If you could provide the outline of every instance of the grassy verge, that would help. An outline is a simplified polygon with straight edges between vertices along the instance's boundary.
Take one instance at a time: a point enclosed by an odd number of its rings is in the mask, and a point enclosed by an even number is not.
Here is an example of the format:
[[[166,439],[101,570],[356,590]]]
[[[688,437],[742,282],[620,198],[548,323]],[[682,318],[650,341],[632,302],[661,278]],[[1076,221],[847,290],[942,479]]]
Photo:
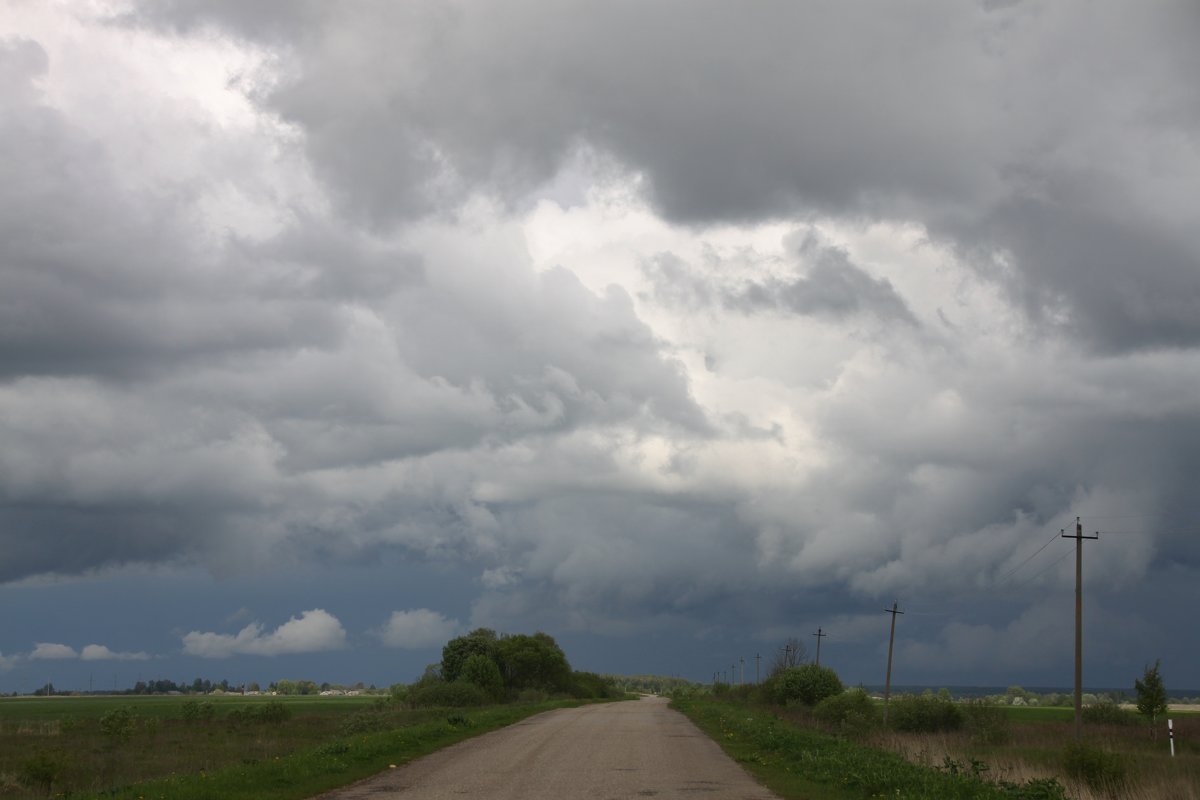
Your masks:
[[[674,700],[672,706],[685,714],[737,761],[781,797],[809,800],[858,800],[862,798],[907,798],[926,800],[987,800],[1003,798],[1048,799],[1062,797],[1053,787],[1030,784],[1023,787],[994,785],[973,774],[972,764],[949,761],[940,770],[914,764],[895,754],[865,746],[781,720],[762,709],[740,703],[698,697]]]
[[[88,719],[67,723],[67,731],[49,729],[33,735],[38,742],[0,775],[0,794],[6,797],[46,797],[48,788],[80,800],[103,798],[111,800],[299,800],[361,779],[446,746],[548,710],[581,705],[589,701],[561,700],[530,704],[508,705],[466,710],[359,710],[341,714],[297,715],[279,724],[247,722],[232,724],[227,716],[189,724],[143,715],[141,724],[121,739],[90,734],[99,721]],[[35,772],[40,758],[54,774],[52,785],[21,782],[19,777]],[[16,761],[15,754],[0,752],[0,760]]]

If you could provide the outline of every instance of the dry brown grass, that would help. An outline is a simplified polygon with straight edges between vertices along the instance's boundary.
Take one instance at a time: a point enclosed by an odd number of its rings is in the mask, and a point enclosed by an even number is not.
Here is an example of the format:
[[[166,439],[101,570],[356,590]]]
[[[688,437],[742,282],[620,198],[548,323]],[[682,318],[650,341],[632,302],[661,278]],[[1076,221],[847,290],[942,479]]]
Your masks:
[[[1088,744],[1123,755],[1128,769],[1126,785],[1117,791],[1097,792],[1068,778],[1061,764],[1064,747],[1074,739],[1071,723],[1051,722],[1013,722],[1011,742],[999,745],[983,745],[973,742],[969,733],[909,734],[888,731],[874,735],[871,744],[900,754],[910,761],[933,767],[942,766],[947,758],[966,765],[973,759],[987,763],[989,778],[1020,783],[1035,778],[1057,778],[1076,800],[1200,800],[1200,717],[1183,717],[1175,719],[1177,755],[1171,758],[1165,733],[1153,741],[1144,726],[1094,726],[1086,731]]]

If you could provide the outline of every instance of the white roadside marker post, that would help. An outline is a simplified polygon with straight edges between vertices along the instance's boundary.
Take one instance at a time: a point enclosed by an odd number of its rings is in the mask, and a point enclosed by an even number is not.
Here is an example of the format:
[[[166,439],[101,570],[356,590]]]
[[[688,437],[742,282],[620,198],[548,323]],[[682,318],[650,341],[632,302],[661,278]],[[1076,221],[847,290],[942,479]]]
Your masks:
[[[1169,735],[1171,757],[1175,757],[1175,747],[1173,729],[1173,721],[1168,718],[1168,729]]]

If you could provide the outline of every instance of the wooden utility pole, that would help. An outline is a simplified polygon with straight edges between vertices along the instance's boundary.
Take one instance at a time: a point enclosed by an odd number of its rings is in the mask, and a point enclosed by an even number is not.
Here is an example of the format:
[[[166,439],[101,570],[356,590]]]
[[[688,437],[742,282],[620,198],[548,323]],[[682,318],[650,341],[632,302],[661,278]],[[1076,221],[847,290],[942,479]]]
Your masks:
[[[760,683],[760,665],[761,655],[756,652],[755,659],[755,665],[756,663],[755,672],[756,684]]]
[[[1076,540],[1076,579],[1075,602],[1075,654],[1074,677],[1074,728],[1076,741],[1082,740],[1082,544],[1084,539],[1098,539],[1099,533],[1084,537],[1080,520],[1078,516],[1075,535],[1067,535],[1064,530],[1059,532],[1062,538],[1072,538]]]
[[[740,670],[739,677],[739,685],[744,685],[745,673],[745,660],[743,657],[739,657],[739,666]]]
[[[893,649],[896,615],[905,613],[898,610],[898,601],[894,601],[892,609],[884,609],[885,613],[892,614],[886,676],[885,683],[884,706],[884,723],[887,724],[888,711],[888,707],[890,696],[890,685],[893,657]]]
[[[817,644],[815,664],[819,667],[820,665],[820,657],[821,639],[827,636],[828,634],[822,632],[822,630],[819,626],[817,633],[811,634],[817,638]]]

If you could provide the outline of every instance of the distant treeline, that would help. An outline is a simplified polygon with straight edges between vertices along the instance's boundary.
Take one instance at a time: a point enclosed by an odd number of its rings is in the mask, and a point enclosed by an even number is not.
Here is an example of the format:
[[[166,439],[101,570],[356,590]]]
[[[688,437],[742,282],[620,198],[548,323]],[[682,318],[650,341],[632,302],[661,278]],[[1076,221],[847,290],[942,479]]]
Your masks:
[[[623,691],[635,693],[643,693],[668,695],[680,689],[691,689],[700,685],[687,679],[671,676],[643,675],[628,676],[620,675],[603,675],[604,679]]]
[[[895,686],[891,687],[893,693],[926,694],[932,693],[960,700],[985,700],[996,705],[1021,705],[1063,707],[1073,707],[1073,692],[1069,689],[1054,687],[1035,687],[1026,689],[1020,686],[1000,687],[955,686],[936,689],[925,686]],[[1086,691],[1082,695],[1083,705],[1094,705],[1100,703],[1122,704],[1135,702],[1134,690],[1106,688]],[[1200,691],[1195,690],[1167,691],[1169,702],[1176,704],[1200,704]],[[867,686],[862,687],[873,693],[883,694],[884,686]]]
[[[318,684],[309,680],[293,680],[283,679],[269,683],[264,690],[258,682],[234,684],[225,679],[215,682],[205,679],[197,678],[190,682],[178,682],[168,679],[160,679],[136,682],[132,688],[91,691],[57,690],[51,682],[33,691],[33,696],[119,695],[178,695],[224,693],[265,693],[283,695],[316,695],[328,691],[355,691],[363,693],[385,693],[373,685],[366,686],[361,682],[349,685],[325,683]]]

